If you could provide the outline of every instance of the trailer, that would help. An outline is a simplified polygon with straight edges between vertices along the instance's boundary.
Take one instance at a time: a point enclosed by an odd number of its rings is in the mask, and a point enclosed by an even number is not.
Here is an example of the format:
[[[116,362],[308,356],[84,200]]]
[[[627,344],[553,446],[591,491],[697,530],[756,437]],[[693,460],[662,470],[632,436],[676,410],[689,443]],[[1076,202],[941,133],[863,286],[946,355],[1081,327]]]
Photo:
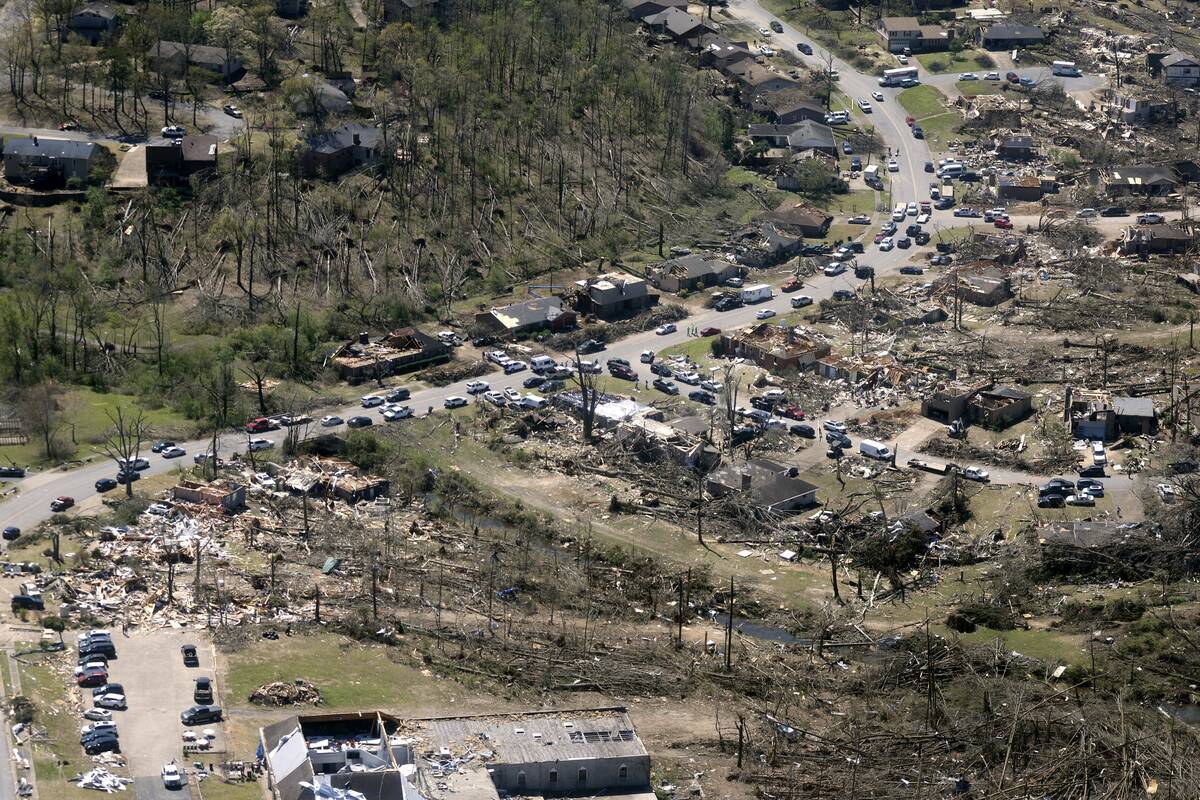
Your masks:
[[[880,170],[879,166],[873,164],[867,166],[863,171],[863,178],[865,183],[869,185],[876,186],[881,183]]]
[[[951,462],[940,464],[915,458],[907,460],[907,464],[910,468],[917,469],[935,474],[944,475],[961,472],[962,468],[958,465]]]
[[[905,80],[916,80],[918,75],[918,71],[916,67],[903,67],[899,68],[885,70],[882,77],[878,80],[878,84],[883,87],[898,86]]]
[[[752,286],[746,287],[741,290],[740,294],[742,302],[748,304],[770,300],[773,296],[773,290],[771,286],[767,284],[759,284]]]

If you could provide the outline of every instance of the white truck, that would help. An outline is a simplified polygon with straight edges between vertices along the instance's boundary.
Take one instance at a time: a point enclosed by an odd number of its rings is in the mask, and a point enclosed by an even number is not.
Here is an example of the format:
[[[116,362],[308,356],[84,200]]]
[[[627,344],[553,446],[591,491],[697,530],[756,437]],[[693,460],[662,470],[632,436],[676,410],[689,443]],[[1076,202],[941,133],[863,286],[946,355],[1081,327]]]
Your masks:
[[[867,165],[863,171],[863,178],[865,183],[872,186],[879,185],[881,181],[880,176],[880,169],[878,165]]]
[[[773,290],[771,286],[767,284],[759,284],[742,288],[740,294],[742,301],[747,304],[761,302],[769,300],[773,297]]]
[[[903,67],[899,68],[885,70],[882,77],[878,81],[878,85],[883,87],[898,86],[905,80],[914,80],[918,78],[918,71],[916,67]]]
[[[1081,70],[1076,66],[1075,62],[1065,61],[1052,61],[1052,73],[1057,76],[1076,77],[1082,76]]]
[[[860,452],[864,455],[871,458],[882,460],[889,460],[892,456],[892,452],[889,447],[879,442],[872,440],[865,439],[860,441]]]

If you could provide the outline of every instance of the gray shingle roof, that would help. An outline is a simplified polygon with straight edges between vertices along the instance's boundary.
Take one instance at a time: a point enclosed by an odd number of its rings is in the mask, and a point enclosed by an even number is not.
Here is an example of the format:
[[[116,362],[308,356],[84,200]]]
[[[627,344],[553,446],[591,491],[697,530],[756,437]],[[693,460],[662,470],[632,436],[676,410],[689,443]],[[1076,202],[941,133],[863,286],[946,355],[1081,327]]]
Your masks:
[[[13,138],[4,143],[4,153],[20,156],[41,156],[64,159],[89,159],[94,153],[97,145],[91,142],[61,139],[50,139],[42,137],[32,137],[28,138]]]

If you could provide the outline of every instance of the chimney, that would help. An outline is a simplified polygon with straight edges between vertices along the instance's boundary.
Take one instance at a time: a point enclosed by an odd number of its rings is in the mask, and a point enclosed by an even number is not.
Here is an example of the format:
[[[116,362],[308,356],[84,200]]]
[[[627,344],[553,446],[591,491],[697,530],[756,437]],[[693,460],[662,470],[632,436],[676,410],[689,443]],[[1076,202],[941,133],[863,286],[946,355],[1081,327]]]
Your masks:
[[[751,475],[748,471],[741,473],[741,487],[742,491],[749,491],[751,487],[752,481]]]
[[[357,146],[361,145],[361,139],[360,134],[354,132],[353,137],[353,145]]]
[[[368,332],[360,332],[359,337],[358,335],[359,344],[364,345],[369,344],[369,336]]]

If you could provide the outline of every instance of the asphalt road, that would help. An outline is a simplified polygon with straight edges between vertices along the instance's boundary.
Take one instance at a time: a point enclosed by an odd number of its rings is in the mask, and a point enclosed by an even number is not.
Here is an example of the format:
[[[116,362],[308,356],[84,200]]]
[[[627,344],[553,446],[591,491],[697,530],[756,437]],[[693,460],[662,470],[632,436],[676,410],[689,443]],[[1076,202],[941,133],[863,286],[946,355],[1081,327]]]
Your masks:
[[[1093,74],[1076,77],[1057,76],[1047,67],[1005,69],[997,67],[991,70],[979,69],[972,71],[981,81],[988,72],[997,71],[1004,77],[1009,71],[1014,72],[1021,78],[1028,78],[1040,85],[1046,83],[1061,85],[1070,94],[1089,93],[1108,84],[1103,76]],[[952,99],[961,95],[956,86],[961,72],[934,75],[928,74],[922,67],[920,78],[922,82],[937,88]]]

